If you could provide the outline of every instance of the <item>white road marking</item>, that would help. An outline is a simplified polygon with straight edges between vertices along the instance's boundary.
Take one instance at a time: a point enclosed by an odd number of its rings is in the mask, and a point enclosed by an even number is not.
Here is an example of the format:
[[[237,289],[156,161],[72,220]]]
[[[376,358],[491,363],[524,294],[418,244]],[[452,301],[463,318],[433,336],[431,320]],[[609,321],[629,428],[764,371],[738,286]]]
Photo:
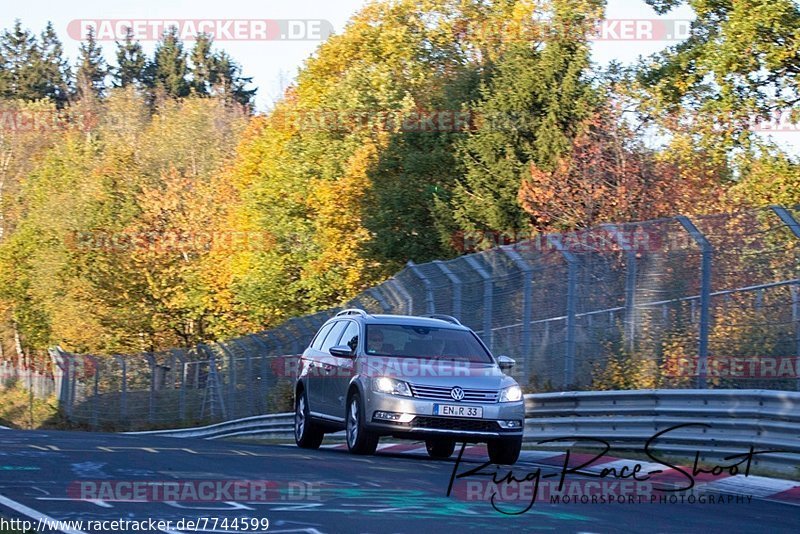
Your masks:
[[[4,496],[0,495],[0,504],[12,509],[38,522],[49,522],[53,524],[57,522],[57,520],[40,512],[8,498]],[[65,534],[87,534],[84,532],[79,530],[69,529],[65,529],[61,531]]]

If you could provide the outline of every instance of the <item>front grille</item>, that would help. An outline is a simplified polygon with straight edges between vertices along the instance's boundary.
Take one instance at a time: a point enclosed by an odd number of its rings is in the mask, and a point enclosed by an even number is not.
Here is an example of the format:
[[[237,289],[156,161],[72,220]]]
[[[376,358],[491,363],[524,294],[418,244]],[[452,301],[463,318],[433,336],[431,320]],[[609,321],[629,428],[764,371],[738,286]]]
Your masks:
[[[425,399],[453,401],[451,394],[452,386],[435,386],[416,384],[410,384],[411,392],[414,397]],[[461,402],[472,402],[493,403],[497,402],[499,394],[498,390],[463,388],[464,392],[464,397]]]
[[[463,431],[477,431],[496,432],[501,429],[496,421],[484,420],[458,419],[437,417],[425,416],[417,416],[411,424],[413,427],[431,429]]]

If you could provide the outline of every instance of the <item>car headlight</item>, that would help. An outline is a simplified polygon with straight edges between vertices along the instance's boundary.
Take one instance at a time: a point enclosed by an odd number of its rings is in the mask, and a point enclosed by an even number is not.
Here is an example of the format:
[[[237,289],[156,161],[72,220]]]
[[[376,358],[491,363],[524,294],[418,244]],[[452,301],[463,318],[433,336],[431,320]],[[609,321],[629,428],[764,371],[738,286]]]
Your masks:
[[[514,402],[519,401],[522,397],[522,392],[520,387],[516,385],[502,389],[500,395],[500,402]]]
[[[397,395],[406,396],[412,396],[411,393],[410,388],[406,382],[388,377],[378,377],[373,380],[373,390],[377,392]]]

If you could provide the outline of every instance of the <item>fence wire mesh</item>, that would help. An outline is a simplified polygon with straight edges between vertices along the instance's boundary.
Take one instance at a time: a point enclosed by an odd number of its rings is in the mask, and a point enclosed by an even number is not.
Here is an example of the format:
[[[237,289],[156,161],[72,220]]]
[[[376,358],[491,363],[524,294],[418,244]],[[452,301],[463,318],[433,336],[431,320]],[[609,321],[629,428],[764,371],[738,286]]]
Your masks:
[[[695,387],[800,390],[800,224],[800,209],[773,207],[743,212],[602,226],[574,233],[542,236],[449,260],[408,266],[389,280],[360,294],[341,308],[360,307],[371,313],[452,315],[477,332],[497,356],[505,353],[518,361],[513,373],[528,392],[598,389],[686,388]],[[289,320],[278,328],[225,341],[156,354],[97,356],[70,354],[55,348],[51,353],[55,369],[49,385],[36,385],[40,392],[56,391],[69,419],[96,428],[137,428],[200,423],[289,410],[296,357],[307,347],[318,328],[341,307]]]

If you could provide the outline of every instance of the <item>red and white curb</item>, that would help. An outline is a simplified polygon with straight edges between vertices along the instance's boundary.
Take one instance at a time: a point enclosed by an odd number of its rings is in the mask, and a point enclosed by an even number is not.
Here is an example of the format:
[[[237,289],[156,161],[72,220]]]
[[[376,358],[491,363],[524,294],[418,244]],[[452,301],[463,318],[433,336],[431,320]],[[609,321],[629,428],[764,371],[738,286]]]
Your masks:
[[[715,476],[704,473],[694,476],[696,492],[744,496],[800,506],[800,482],[789,480],[752,475],[728,475],[722,474]],[[670,469],[662,464],[605,456],[594,461],[591,466],[582,471],[593,473],[599,473],[604,469],[616,468],[617,474],[627,465],[630,472],[637,463],[642,466],[640,471],[642,475],[654,471],[648,481],[655,483],[669,485],[672,481],[684,485],[687,477],[675,469]],[[562,467],[565,458],[564,454],[545,451],[522,450],[519,462],[538,464],[555,467]],[[426,447],[417,442],[379,444],[377,452],[383,454],[396,454],[427,457]],[[488,459],[486,447],[481,445],[474,445],[465,447],[464,459]],[[570,465],[575,465],[579,462],[591,460],[594,455],[578,453],[570,453]],[[320,448],[332,450],[347,450],[347,444],[325,444]],[[691,468],[680,466],[683,471],[691,473]],[[457,446],[454,456],[460,451]]]

